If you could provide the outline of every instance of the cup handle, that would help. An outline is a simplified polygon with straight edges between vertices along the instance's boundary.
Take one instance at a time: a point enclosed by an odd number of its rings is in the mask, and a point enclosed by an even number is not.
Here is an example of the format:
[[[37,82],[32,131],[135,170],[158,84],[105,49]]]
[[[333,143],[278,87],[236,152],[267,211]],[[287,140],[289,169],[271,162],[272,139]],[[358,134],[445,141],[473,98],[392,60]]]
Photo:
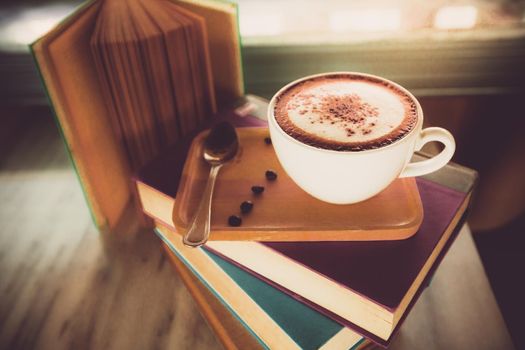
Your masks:
[[[416,162],[412,162],[406,165],[399,177],[412,177],[427,174],[437,170],[446,165],[451,159],[455,150],[455,142],[452,134],[443,128],[435,127],[430,127],[421,131],[421,132],[416,141],[415,150],[416,151],[420,150],[425,143],[436,141],[442,143],[445,147],[439,154],[427,160]]]

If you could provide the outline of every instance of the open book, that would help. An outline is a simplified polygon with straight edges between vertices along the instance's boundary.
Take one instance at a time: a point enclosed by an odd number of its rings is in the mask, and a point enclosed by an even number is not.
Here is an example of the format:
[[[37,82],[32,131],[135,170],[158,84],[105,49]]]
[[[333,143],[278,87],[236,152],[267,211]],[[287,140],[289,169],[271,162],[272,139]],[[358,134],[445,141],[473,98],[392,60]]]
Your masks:
[[[87,2],[54,29],[32,45],[33,52],[63,135],[80,178],[97,226],[102,229],[114,227],[132,198],[133,188],[130,180],[132,172],[153,157],[165,147],[197,128],[202,121],[210,118],[220,106],[230,104],[243,94],[243,88],[236,5],[230,2],[203,0],[103,0]]]

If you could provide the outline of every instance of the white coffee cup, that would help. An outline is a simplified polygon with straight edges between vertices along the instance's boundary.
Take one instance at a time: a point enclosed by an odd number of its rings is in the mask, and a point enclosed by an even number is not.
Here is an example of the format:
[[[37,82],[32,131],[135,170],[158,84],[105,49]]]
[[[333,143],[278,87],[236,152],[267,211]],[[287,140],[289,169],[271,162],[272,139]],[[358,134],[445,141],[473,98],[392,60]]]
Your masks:
[[[274,95],[270,102],[268,110],[268,123],[273,146],[280,162],[286,172],[295,183],[305,191],[314,197],[326,202],[337,204],[350,204],[365,200],[379,193],[397,178],[418,176],[433,172],[446,165],[453,156],[455,149],[455,142],[453,136],[446,129],[435,127],[422,129],[423,121],[423,112],[419,103],[413,95],[401,86],[385,79],[372,75],[350,72],[333,72],[314,75],[299,79],[285,86]],[[301,142],[286,133],[278,124],[274,115],[274,109],[277,98],[290,87],[302,81],[333,74],[339,75],[343,74],[359,75],[385,81],[397,87],[411,97],[417,107],[418,118],[414,128],[397,141],[379,148],[359,151],[341,151],[318,148]],[[427,160],[409,163],[414,152],[421,149],[424,144],[434,141],[441,142],[445,147],[439,154]]]

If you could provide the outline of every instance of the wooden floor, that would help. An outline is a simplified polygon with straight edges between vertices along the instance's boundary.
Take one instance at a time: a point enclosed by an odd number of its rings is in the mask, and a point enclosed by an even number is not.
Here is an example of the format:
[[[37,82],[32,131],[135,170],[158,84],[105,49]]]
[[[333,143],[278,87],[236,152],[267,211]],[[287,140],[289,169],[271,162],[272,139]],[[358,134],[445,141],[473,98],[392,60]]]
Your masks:
[[[72,169],[55,126],[51,119],[25,112],[1,117],[5,127],[0,128],[0,349],[219,349],[221,346],[198,312],[191,297],[160,250],[160,243],[153,234],[146,232],[131,236],[100,236],[93,225],[75,174]]]

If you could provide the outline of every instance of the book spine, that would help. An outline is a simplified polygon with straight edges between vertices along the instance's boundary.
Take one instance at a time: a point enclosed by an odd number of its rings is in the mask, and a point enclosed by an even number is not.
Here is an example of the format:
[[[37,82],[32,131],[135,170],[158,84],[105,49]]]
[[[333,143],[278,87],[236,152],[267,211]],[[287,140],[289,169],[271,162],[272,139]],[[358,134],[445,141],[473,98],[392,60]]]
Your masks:
[[[247,337],[252,337],[248,334],[237,334],[238,337],[232,338],[224,325],[224,320],[219,318],[217,313],[214,312],[203,293],[196,285],[194,280],[195,278],[185,265],[174,254],[167,245],[163,245],[164,251],[188,290],[197,304],[200,311],[203,317],[219,339],[223,346],[227,349],[239,349],[243,348],[237,344],[242,343],[253,343],[250,345],[254,346],[253,341],[247,340]],[[264,349],[260,344],[256,343],[259,349]]]

